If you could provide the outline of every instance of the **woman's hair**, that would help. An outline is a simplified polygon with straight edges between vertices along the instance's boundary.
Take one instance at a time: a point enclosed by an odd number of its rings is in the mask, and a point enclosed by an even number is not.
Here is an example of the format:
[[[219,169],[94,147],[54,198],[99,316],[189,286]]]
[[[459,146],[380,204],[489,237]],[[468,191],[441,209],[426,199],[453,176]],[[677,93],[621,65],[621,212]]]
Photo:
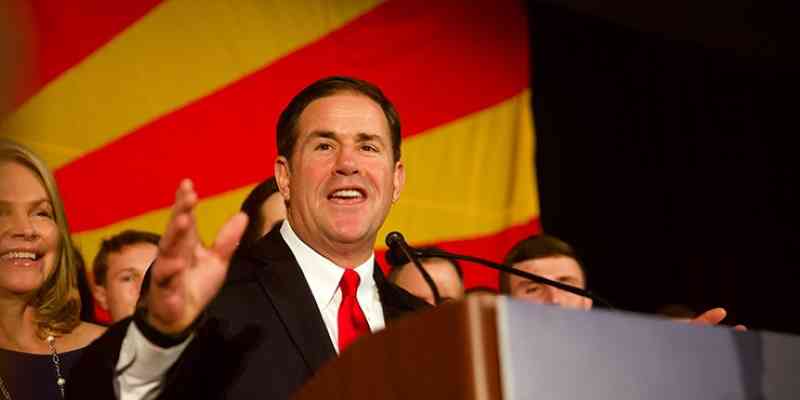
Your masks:
[[[36,310],[37,333],[43,338],[51,334],[56,335],[70,333],[80,322],[79,318],[81,305],[77,287],[77,272],[75,266],[75,256],[62,201],[53,176],[41,159],[28,149],[14,142],[4,139],[0,139],[0,162],[11,161],[18,163],[34,172],[42,183],[47,193],[53,209],[55,221],[59,234],[58,248],[53,269],[33,298],[32,305]]]

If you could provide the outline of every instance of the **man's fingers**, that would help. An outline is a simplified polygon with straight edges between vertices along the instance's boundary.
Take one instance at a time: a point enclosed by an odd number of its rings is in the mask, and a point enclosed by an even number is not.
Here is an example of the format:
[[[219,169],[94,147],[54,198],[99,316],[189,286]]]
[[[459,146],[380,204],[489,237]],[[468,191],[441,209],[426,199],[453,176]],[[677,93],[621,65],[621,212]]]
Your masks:
[[[243,234],[248,222],[248,218],[246,214],[239,212],[226,222],[224,226],[219,231],[215,240],[212,248],[214,252],[221,259],[226,262],[229,260],[237,246],[240,239]]]
[[[748,330],[745,325],[739,324],[734,326],[734,330],[741,332],[744,332]]]
[[[724,308],[714,308],[705,312],[691,320],[690,323],[697,325],[717,325],[726,317],[727,313]]]
[[[182,214],[172,218],[167,227],[167,229],[159,243],[159,252],[161,256],[171,257],[180,254],[180,247],[185,241],[192,227],[192,220],[190,216],[186,214]]]
[[[162,237],[159,247],[162,254],[176,255],[181,241],[187,239],[187,234],[191,232],[194,217],[192,211],[198,200],[198,195],[194,192],[191,180],[185,179],[180,183],[176,193],[175,202],[172,209],[172,214]]]
[[[176,189],[175,201],[173,207],[173,216],[187,211],[193,207],[197,200],[197,195],[193,187],[193,182],[188,179],[183,179],[179,184],[177,191]]]

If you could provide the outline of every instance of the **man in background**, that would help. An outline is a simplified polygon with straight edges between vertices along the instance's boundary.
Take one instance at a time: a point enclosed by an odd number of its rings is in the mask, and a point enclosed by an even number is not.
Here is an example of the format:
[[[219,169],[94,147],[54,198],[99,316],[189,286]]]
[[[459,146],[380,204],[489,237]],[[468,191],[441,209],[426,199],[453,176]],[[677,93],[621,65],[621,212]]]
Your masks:
[[[95,278],[94,297],[101,307],[109,312],[112,322],[117,322],[133,314],[139,297],[139,293],[143,278],[148,267],[157,255],[160,236],[154,233],[132,230],[126,230],[103,241],[93,264],[93,273]]]
[[[580,261],[572,246],[553,236],[538,234],[526,238],[514,245],[505,258],[505,264],[526,272],[586,290],[588,278],[584,264]],[[556,305],[567,309],[590,310],[593,304],[591,299],[573,294],[554,287],[533,282],[524,278],[501,272],[498,276],[500,293],[515,298],[542,304]],[[698,325],[717,325],[728,315],[724,308],[716,307],[691,318],[673,318],[673,320]],[[734,329],[742,331],[747,329],[742,325],[736,325]]]
[[[519,242],[510,250],[505,259],[505,264],[510,265],[517,269],[586,290],[587,284],[587,273],[572,247],[568,244],[554,237],[544,234],[529,237]],[[592,306],[592,300],[551,286],[540,284],[518,276],[500,272],[499,277],[499,289],[501,294],[541,304],[551,304],[570,309],[589,310]]]
[[[241,205],[241,209],[248,217],[248,224],[240,242],[240,246],[252,244],[265,235],[278,223],[286,218],[286,208],[283,198],[280,193],[274,176],[265,180],[253,188]]]
[[[457,261],[440,258],[425,258],[420,260],[423,267],[431,277],[439,293],[442,302],[447,302],[464,298],[465,292],[463,281],[463,271]],[[392,267],[388,280],[410,293],[432,305],[436,305],[432,290],[415,265],[403,255],[390,250],[386,254],[386,259]],[[434,247],[430,247],[425,250],[441,250]]]

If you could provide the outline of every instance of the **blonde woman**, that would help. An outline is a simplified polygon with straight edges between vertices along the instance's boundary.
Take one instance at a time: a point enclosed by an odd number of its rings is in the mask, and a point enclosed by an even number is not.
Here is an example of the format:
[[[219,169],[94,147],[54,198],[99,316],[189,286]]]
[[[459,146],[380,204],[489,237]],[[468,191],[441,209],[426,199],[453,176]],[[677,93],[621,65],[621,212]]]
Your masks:
[[[0,400],[43,399],[60,399],[71,367],[78,359],[83,349],[104,331],[100,326],[80,321],[80,302],[77,287],[77,274],[72,246],[62,202],[53,177],[40,159],[27,149],[15,143],[0,138]]]

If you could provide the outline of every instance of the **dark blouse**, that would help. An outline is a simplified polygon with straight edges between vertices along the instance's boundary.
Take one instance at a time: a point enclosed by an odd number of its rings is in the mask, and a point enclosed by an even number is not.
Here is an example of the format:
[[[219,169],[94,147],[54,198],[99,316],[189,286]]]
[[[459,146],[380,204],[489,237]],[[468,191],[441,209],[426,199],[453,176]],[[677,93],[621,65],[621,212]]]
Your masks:
[[[52,355],[48,354],[36,354],[16,352],[0,348],[0,376],[13,400],[60,400],[61,396],[57,384],[57,376]],[[69,352],[59,353],[61,374],[65,379],[69,380],[69,373],[72,367],[76,363],[84,349],[79,349]],[[1,392],[0,400],[6,400]]]

